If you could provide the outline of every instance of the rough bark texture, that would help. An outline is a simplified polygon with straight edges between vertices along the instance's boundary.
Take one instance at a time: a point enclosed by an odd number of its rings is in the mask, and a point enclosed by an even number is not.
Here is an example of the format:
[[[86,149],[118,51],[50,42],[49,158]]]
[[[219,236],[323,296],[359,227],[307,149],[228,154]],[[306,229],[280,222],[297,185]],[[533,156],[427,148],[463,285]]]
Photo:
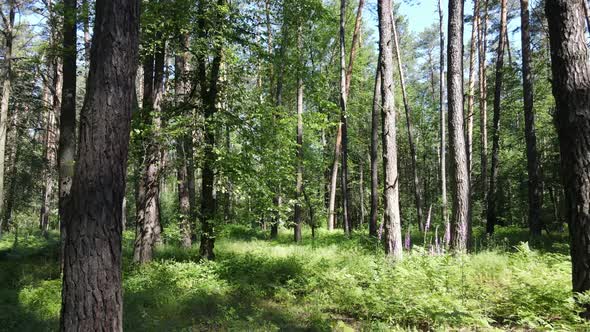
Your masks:
[[[147,57],[144,67],[144,109],[142,110],[145,123],[150,129],[147,136],[142,137],[145,141],[145,153],[142,166],[141,181],[142,194],[138,203],[137,218],[136,223],[138,227],[134,247],[134,262],[145,263],[152,260],[154,247],[160,240],[161,233],[160,214],[160,179],[161,157],[160,148],[156,138],[160,125],[160,115],[164,89],[164,74],[165,46],[159,46],[154,57]]]
[[[468,242],[468,232],[470,201],[470,193],[467,151],[464,132],[463,89],[463,0],[449,0],[448,49],[448,72],[447,76],[448,96],[448,104],[449,148],[451,183],[453,202],[451,241],[451,247],[456,251],[461,252],[466,251]]]
[[[446,93],[444,76],[445,60],[445,47],[444,24],[444,18],[442,10],[442,1],[439,0],[438,6],[439,20],[440,50],[440,62],[439,75],[440,75],[439,90],[440,124],[439,122],[440,140],[440,167],[441,195],[441,212],[444,225],[448,225],[447,199],[446,152],[446,122],[445,118],[446,114]]]
[[[97,0],[95,22],[91,54],[91,62],[85,101],[81,117],[79,150],[72,187],[65,220],[67,232],[65,247],[60,330],[65,331],[122,331],[123,324],[122,316],[121,233],[122,204],[125,191],[126,167],[134,83],[138,52],[139,16],[139,0]]]
[[[14,33],[14,27],[16,8],[16,0],[8,0],[9,11],[6,20],[3,20],[3,27],[5,47],[4,55],[5,57],[5,64],[2,91],[2,97],[0,101],[0,219],[3,215],[4,205],[5,160],[8,117],[8,109],[11,92],[12,82],[12,57]]]
[[[540,180],[539,167],[535,129],[535,115],[533,101],[533,83],[531,69],[531,61],[532,63],[529,21],[529,0],[521,0],[521,33],[523,84],[524,114],[525,120],[525,133],[527,157],[528,183],[528,190],[529,210],[528,219],[530,232],[531,236],[536,237],[541,235],[542,225],[540,217],[542,200],[542,193]]]
[[[396,122],[396,116],[394,98],[394,87],[393,76],[394,72],[393,57],[393,40],[392,31],[393,25],[391,11],[391,0],[379,0],[378,5],[379,27],[379,38],[381,71],[382,126],[384,176],[385,180],[384,187],[384,228],[385,248],[386,254],[397,260],[402,259],[401,221],[399,207],[399,181],[397,165]]]
[[[582,0],[547,0],[545,9],[548,21],[550,41],[553,83],[553,93],[556,103],[556,118],[561,154],[561,173],[565,191],[567,222],[568,220],[571,243],[570,249],[572,261],[572,279],[574,292],[584,292],[590,289],[590,169],[588,165],[590,161],[590,66],[586,41]],[[586,318],[590,318],[590,306],[586,303],[582,315]]]
[[[369,232],[370,236],[377,237],[377,226],[379,211],[379,186],[378,165],[379,129],[381,106],[381,67],[380,62],[378,62],[375,78],[374,93],[371,121],[371,150],[370,154],[371,172],[371,205],[369,227]],[[379,56],[379,61],[381,57]]]
[[[406,128],[408,135],[408,139],[411,157],[411,166],[413,175],[414,193],[415,203],[417,215],[417,225],[419,229],[422,229],[423,214],[422,211],[422,198],[420,182],[417,166],[417,155],[413,135],[413,127],[411,121],[411,108],[407,97],[403,67],[398,40],[397,31],[395,23],[395,19],[392,18],[393,42],[394,42],[395,54],[397,61],[401,88],[406,120]]]
[[[486,232],[491,235],[494,231],[494,227],[497,222],[497,203],[498,199],[497,184],[499,171],[500,129],[501,103],[504,63],[504,53],[507,28],[507,0],[501,0],[501,7],[500,35],[498,44],[496,66],[495,83],[493,113],[493,136],[491,170],[486,215]]]

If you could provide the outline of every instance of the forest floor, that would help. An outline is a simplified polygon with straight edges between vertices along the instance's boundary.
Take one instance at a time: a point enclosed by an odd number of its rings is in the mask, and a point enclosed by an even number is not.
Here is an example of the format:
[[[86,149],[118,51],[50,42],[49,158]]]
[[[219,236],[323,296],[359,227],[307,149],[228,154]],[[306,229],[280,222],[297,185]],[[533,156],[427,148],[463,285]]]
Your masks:
[[[433,241],[416,233],[413,250],[399,263],[393,263],[385,258],[377,242],[360,233],[347,238],[340,232],[319,231],[314,241],[309,231],[304,232],[304,242],[298,245],[292,242],[291,232],[284,230],[278,240],[267,240],[265,234],[237,226],[228,226],[220,235],[215,247],[217,258],[212,262],[199,262],[197,246],[187,251],[168,244],[158,248],[155,262],[142,266],[131,264],[133,233],[125,232],[124,253],[124,322],[126,331],[190,331],[213,330],[250,331],[341,331],[364,330],[370,331],[409,330],[562,330],[573,331],[590,330],[578,317],[570,288],[570,264],[565,237],[546,237],[533,249],[520,241],[526,240],[526,230],[500,228],[494,238],[485,240],[473,254],[459,256],[442,254],[434,255],[420,245]],[[59,273],[57,233],[45,239],[35,234],[21,234],[16,243],[14,234],[6,234],[0,243],[0,331],[52,331],[58,329],[61,281]]]

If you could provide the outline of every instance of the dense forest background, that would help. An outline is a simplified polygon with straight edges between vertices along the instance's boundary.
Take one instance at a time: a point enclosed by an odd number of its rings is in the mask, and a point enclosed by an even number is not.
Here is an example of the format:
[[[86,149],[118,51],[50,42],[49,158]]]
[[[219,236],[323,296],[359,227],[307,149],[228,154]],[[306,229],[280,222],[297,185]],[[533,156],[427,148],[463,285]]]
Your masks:
[[[89,241],[123,245],[123,257],[109,267],[123,274],[125,330],[217,330],[436,329],[444,327],[550,329],[585,329],[588,324],[576,314],[588,309],[588,293],[572,294],[568,226],[568,198],[562,175],[557,109],[553,94],[550,37],[545,1],[479,0],[464,2],[466,15],[451,10],[460,2],[438,3],[437,22],[416,34],[410,28],[412,18],[401,15],[399,1],[245,0],[202,0],[140,1],[137,63],[131,64],[109,57],[111,46],[94,46],[98,26],[118,36],[119,15],[108,18],[111,1],[63,0],[4,0],[0,5],[0,64],[3,77],[0,128],[0,320],[10,323],[1,329],[55,329],[59,323],[62,268],[65,262],[64,288],[70,279],[68,251],[85,250],[85,232],[94,232],[96,227],[76,228],[66,223],[84,215],[78,208],[104,199],[114,222]],[[128,100],[132,116],[128,129],[119,117],[104,132],[89,130],[102,119],[92,107],[102,102],[110,108]],[[101,171],[88,183],[77,178],[80,169],[117,169],[117,160],[125,164],[120,183]],[[111,58],[105,65],[132,76],[129,100],[110,99],[109,91],[126,91],[125,74],[111,76],[98,62]],[[574,1],[585,39],[588,19],[587,1]],[[131,49],[133,42],[116,44],[111,54]],[[452,22],[460,22],[464,36],[453,34]],[[95,147],[94,159],[85,159],[85,151]],[[109,143],[93,145],[101,136]],[[128,156],[125,134],[130,133]]]

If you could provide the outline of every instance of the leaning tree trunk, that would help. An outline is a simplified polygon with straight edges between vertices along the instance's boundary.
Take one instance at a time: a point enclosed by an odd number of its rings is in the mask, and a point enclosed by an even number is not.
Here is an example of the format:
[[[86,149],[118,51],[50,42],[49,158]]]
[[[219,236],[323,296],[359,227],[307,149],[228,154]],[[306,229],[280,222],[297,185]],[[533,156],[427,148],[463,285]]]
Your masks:
[[[65,220],[67,235],[65,242],[60,331],[123,331],[122,311],[123,307],[121,266],[122,262],[121,247],[122,233],[121,228],[122,204],[125,193],[126,170],[135,74],[138,56],[139,14],[139,0],[97,0],[95,22],[91,54],[91,62],[85,101],[81,116],[78,158]]]
[[[370,154],[371,172],[371,205],[369,227],[369,232],[370,236],[377,237],[377,225],[379,210],[378,206],[379,202],[379,185],[378,166],[379,130],[379,122],[381,107],[381,69],[380,60],[381,56],[379,56],[375,77],[373,103],[371,118],[371,150]]]
[[[521,0],[521,32],[523,83],[523,94],[525,122],[525,133],[527,157],[528,182],[529,218],[529,228],[531,237],[537,237],[541,235],[542,227],[540,216],[542,200],[542,193],[540,179],[535,129],[535,123],[533,84],[531,69],[531,65],[532,61],[530,39],[529,16],[529,0]]]
[[[415,202],[417,214],[417,224],[419,229],[422,229],[423,214],[422,213],[422,199],[420,181],[417,166],[417,154],[412,132],[413,128],[411,121],[411,110],[407,96],[405,82],[404,74],[397,33],[395,22],[395,19],[392,18],[393,39],[396,59],[397,59],[400,82],[406,118],[406,129],[408,133],[408,139],[411,157],[411,166],[413,175],[414,193]]]
[[[590,64],[587,59],[589,55],[584,31],[583,0],[547,0],[545,10],[548,22],[550,39],[553,92],[556,103],[556,118],[561,158],[561,173],[566,195],[566,210],[571,242],[572,275],[573,291],[582,293],[590,290],[590,170],[588,166],[590,162],[590,89]],[[584,303],[582,316],[590,319],[590,304]]]
[[[468,162],[464,131],[463,82],[463,0],[449,0],[448,49],[448,72],[447,76],[448,96],[448,104],[449,148],[451,183],[453,198],[453,210],[451,238],[451,246],[455,251],[462,252],[466,251],[468,243],[468,238],[470,199],[470,192]]]
[[[399,207],[399,179],[397,165],[396,122],[396,114],[394,100],[394,88],[393,75],[394,71],[392,43],[392,31],[393,25],[391,12],[392,8],[391,0],[379,0],[378,5],[379,26],[380,66],[381,73],[382,127],[384,175],[385,180],[384,187],[384,206],[385,212],[384,219],[385,253],[397,261],[402,258],[401,221]]]
[[[486,213],[486,230],[487,234],[493,234],[495,225],[497,222],[497,205],[498,197],[497,186],[499,170],[499,152],[500,126],[501,104],[502,87],[503,81],[504,52],[507,28],[506,29],[507,19],[507,0],[501,0],[501,7],[500,35],[499,39],[497,53],[494,97],[493,114],[493,137],[491,169],[489,190],[488,193],[488,203]]]
[[[4,195],[5,161],[8,118],[8,109],[11,92],[12,80],[12,59],[13,53],[12,51],[14,35],[14,27],[16,8],[16,0],[8,0],[9,8],[8,19],[4,21],[4,31],[5,49],[4,53],[5,61],[5,67],[4,71],[5,75],[3,79],[2,94],[2,98],[0,101],[0,219],[4,214]],[[3,17],[5,17],[3,12]]]

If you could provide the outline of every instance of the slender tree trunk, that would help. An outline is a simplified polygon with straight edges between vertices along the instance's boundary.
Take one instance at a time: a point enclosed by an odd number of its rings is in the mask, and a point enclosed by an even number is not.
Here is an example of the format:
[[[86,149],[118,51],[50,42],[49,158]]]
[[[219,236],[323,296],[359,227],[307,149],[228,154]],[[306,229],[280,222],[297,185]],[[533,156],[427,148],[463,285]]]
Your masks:
[[[192,125],[189,125],[185,132],[178,140],[176,145],[178,161],[177,164],[178,195],[180,212],[181,218],[180,222],[181,234],[181,242],[183,247],[187,248],[192,245],[192,231],[194,203],[191,197],[190,173],[194,173],[193,160],[193,145]],[[180,42],[182,49],[179,54],[175,56],[175,89],[177,104],[183,111],[188,113],[192,112],[192,108],[188,107],[188,99],[189,87],[187,81],[189,54],[188,50],[189,44],[189,38],[188,34],[183,34],[180,38]]]
[[[343,203],[343,226],[345,234],[350,234],[351,229],[350,202],[348,192],[348,148],[347,125],[347,82],[345,56],[346,56],[345,49],[345,26],[346,4],[346,0],[341,0],[340,3],[340,57],[340,96],[341,118],[342,142],[342,179],[341,186]]]
[[[470,48],[470,56],[469,75],[468,90],[467,121],[468,119],[467,128],[468,163],[470,178],[472,178],[472,173],[473,129],[474,106],[475,96],[475,77],[476,51],[477,41],[476,36],[479,29],[479,0],[474,0],[474,14],[473,18]]]
[[[393,27],[392,16],[392,5],[391,0],[378,0],[379,29],[380,37],[379,41],[380,49],[382,109],[382,117],[384,173],[385,182],[384,189],[384,206],[385,210],[384,221],[385,248],[386,254],[399,261],[402,257],[401,222],[399,207],[399,181],[397,165],[396,120],[396,115],[394,99],[394,87],[393,76],[394,70],[392,45],[393,41],[392,31]]]
[[[96,0],[96,15],[91,54],[91,63],[85,102],[82,112],[78,158],[65,220],[67,231],[62,288],[61,331],[122,331],[123,326],[122,313],[123,305],[121,263],[121,233],[122,203],[125,192],[126,167],[135,76],[138,56],[139,12],[139,1],[121,0]]]
[[[297,138],[296,177],[296,195],[295,197],[296,201],[294,213],[295,222],[294,235],[295,242],[301,242],[302,238],[302,217],[301,215],[302,211],[301,202],[303,191],[303,94],[304,92],[302,68],[299,68],[297,80]],[[298,33],[298,49],[303,50],[303,42],[302,29],[300,25]],[[300,66],[303,67],[304,63],[301,54],[300,57]]]
[[[479,101],[480,107],[480,139],[481,149],[480,153],[481,173],[481,181],[483,197],[482,205],[487,207],[488,197],[488,158],[487,115],[487,63],[486,59],[487,53],[487,39],[488,5],[488,0],[483,0],[484,8],[482,17],[480,21],[480,31],[478,41],[479,65],[479,93],[480,97]]]
[[[370,236],[377,237],[377,224],[379,212],[379,184],[378,167],[379,127],[381,107],[381,66],[380,62],[381,56],[379,56],[375,78],[373,103],[371,121],[371,150],[370,154],[371,172],[371,206],[369,226],[369,232]]]
[[[446,126],[447,126],[445,118],[447,110],[446,109],[446,92],[444,76],[445,70],[445,48],[444,23],[444,19],[441,0],[438,1],[439,24],[440,46],[440,61],[439,76],[440,74],[439,91],[440,119],[440,170],[442,214],[443,223],[448,226],[447,198],[446,159]]]
[[[335,140],[334,163],[332,169],[331,179],[330,184],[330,193],[328,215],[328,224],[327,226],[329,231],[332,231],[334,228],[336,216],[335,204],[336,202],[336,191],[339,160],[341,151],[342,127],[341,123],[338,124],[337,135]]]
[[[360,199],[359,197],[360,203],[359,201],[360,207],[360,218],[359,223],[357,226],[360,228],[362,228],[364,222],[365,214],[365,205],[364,200],[365,196],[364,187],[364,163],[362,160],[359,165],[359,191]]]
[[[495,81],[493,119],[493,136],[492,155],[490,181],[488,196],[486,232],[493,235],[495,225],[497,222],[497,205],[498,197],[497,186],[499,170],[499,155],[500,145],[499,147],[500,131],[501,99],[502,93],[504,62],[504,53],[506,36],[507,12],[507,0],[501,0],[501,10],[500,33],[497,55]]]
[[[449,38],[448,51],[448,71],[447,80],[449,95],[449,115],[448,119],[449,133],[449,150],[452,194],[453,198],[453,212],[451,238],[451,247],[458,252],[466,251],[468,243],[470,196],[469,178],[466,141],[465,143],[463,93],[463,0],[449,0],[449,17],[448,34]]]
[[[82,7],[85,13],[83,20],[83,27],[84,53],[85,57],[86,65],[89,66],[90,58],[91,40],[90,29],[90,17],[91,7],[90,9],[91,4],[86,0],[82,0]]]
[[[12,218],[12,214],[18,182],[17,177],[18,176],[17,169],[19,153],[19,141],[20,133],[18,129],[19,117],[19,112],[13,112],[12,117],[12,123],[11,146],[9,158],[10,168],[9,167],[10,185],[7,195],[6,193],[6,204],[3,219],[0,217],[0,240],[2,237],[2,232],[9,229]],[[28,114],[28,106],[23,106],[23,114]]]
[[[530,37],[529,18],[529,0],[521,0],[521,32],[523,83],[523,92],[525,123],[525,136],[527,148],[528,191],[529,209],[529,214],[528,218],[530,233],[533,238],[541,235],[542,227],[540,216],[542,200],[542,193],[540,180],[538,156],[535,129],[535,122],[533,86],[531,67],[532,58],[531,53]]]
[[[571,243],[570,249],[572,261],[572,270],[573,291],[581,293],[590,290],[590,168],[586,165],[590,163],[590,92],[590,65],[587,59],[589,55],[584,30],[583,7],[582,0],[547,0],[545,9],[549,28],[553,85],[553,93],[556,103],[556,118],[561,154],[561,173],[566,195],[566,207]],[[590,304],[584,303],[582,316],[590,319]]]
[[[4,53],[5,61],[5,65],[2,90],[2,98],[0,101],[0,217],[4,216],[4,200],[5,160],[8,117],[8,109],[11,92],[12,82],[12,58],[13,54],[12,51],[14,35],[14,27],[16,8],[17,5],[15,0],[8,0],[9,10],[7,20],[4,21],[4,33],[5,49]]]
[[[419,229],[422,229],[423,212],[422,211],[422,198],[420,182],[417,165],[417,156],[416,149],[413,137],[413,127],[411,121],[411,108],[407,97],[404,74],[397,33],[395,21],[392,17],[393,39],[399,74],[406,119],[406,129],[408,133],[408,140],[410,148],[411,160],[411,165],[413,176],[414,194],[417,216],[417,224]]]

